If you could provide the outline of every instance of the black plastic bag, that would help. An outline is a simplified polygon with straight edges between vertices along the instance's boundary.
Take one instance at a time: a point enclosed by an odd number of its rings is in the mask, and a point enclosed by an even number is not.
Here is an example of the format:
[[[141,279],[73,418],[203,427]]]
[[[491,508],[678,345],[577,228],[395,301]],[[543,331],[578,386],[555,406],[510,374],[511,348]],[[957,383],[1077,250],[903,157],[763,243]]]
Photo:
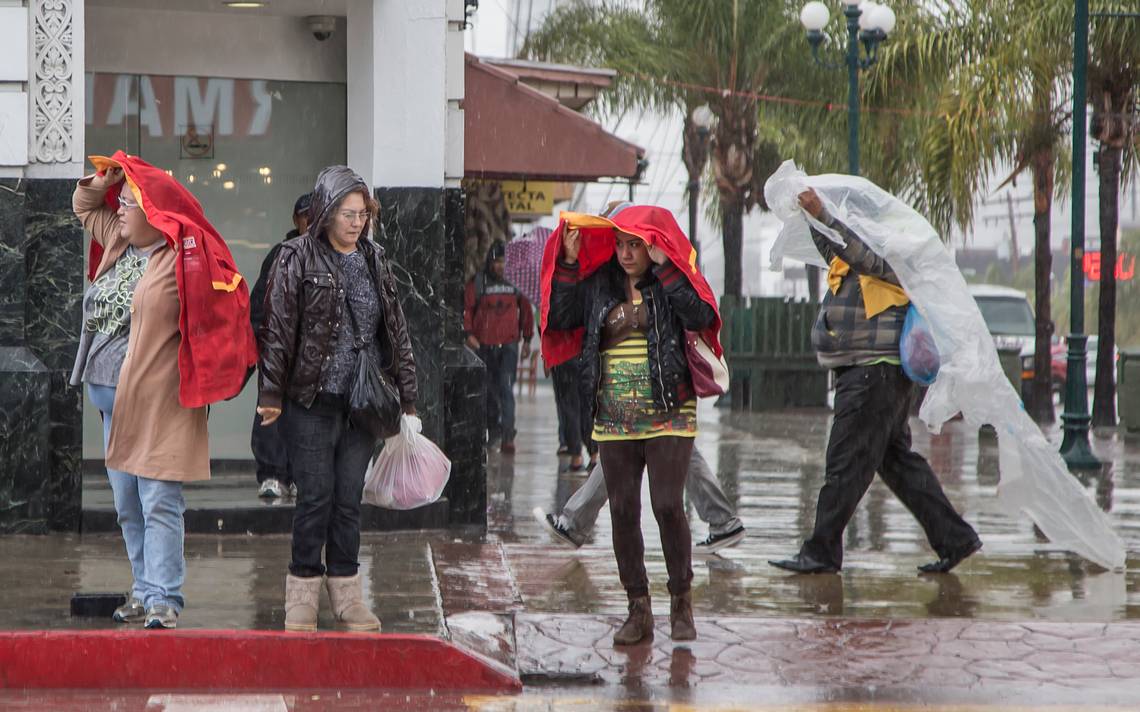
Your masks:
[[[394,385],[372,357],[370,349],[364,347],[357,350],[356,374],[349,393],[350,420],[354,426],[368,433],[377,439],[390,437],[400,431],[401,404],[399,395]]]

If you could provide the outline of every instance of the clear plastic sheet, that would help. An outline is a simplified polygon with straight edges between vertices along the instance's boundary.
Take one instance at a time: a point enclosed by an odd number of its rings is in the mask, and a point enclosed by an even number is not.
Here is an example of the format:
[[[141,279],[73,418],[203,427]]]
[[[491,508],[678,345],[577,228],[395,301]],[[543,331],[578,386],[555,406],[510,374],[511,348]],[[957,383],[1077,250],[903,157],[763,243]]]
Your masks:
[[[808,176],[788,160],[767,181],[764,192],[768,204],[784,225],[770,253],[771,269],[781,270],[784,257],[826,267],[810,237],[809,222],[830,239],[842,245],[841,236],[805,213],[798,204],[797,195],[809,186],[817,192],[828,212],[853,229],[871,249],[890,263],[906,293],[928,322],[941,362],[936,380],[927,393],[919,415],[931,430],[938,433],[942,424],[960,412],[971,426],[992,425],[998,434],[1000,472],[999,499],[1010,512],[1024,512],[1056,547],[1075,553],[1107,569],[1123,569],[1125,562],[1125,548],[1109,519],[1068,470],[1058,452],[1024,410],[1019,396],[1002,370],[993,340],[956,264],[931,225],[912,208],[864,178],[835,174]]]

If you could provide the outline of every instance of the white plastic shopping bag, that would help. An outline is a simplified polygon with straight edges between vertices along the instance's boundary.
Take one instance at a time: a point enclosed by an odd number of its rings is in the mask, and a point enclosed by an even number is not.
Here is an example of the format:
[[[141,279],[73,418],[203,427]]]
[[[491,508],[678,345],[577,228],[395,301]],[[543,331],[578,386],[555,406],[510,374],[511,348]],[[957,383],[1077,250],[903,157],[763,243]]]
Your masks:
[[[413,509],[437,501],[449,480],[451,462],[437,446],[422,434],[422,422],[418,416],[401,415],[400,433],[386,439],[383,449],[370,465],[364,485],[362,502],[383,508],[401,510]]]

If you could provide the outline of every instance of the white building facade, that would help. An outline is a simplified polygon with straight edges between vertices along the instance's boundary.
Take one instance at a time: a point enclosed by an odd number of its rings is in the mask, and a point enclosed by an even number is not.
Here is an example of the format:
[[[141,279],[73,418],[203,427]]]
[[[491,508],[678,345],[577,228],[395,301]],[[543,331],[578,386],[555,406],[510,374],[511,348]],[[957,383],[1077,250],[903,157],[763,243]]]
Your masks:
[[[368,180],[382,206],[383,244],[399,273],[405,311],[413,325],[423,415],[427,431],[454,459],[452,521],[481,521],[485,511],[481,400],[482,366],[461,348],[463,197],[459,185],[463,174],[464,0],[281,0],[247,3],[214,0],[0,0],[0,369],[0,463],[0,531],[74,529],[78,527],[81,460],[102,458],[98,415],[89,407],[82,427],[80,393],[66,384],[79,328],[86,242],[69,206],[74,181],[92,170],[85,157],[123,149],[167,170],[193,192],[232,249],[241,272],[253,281],[269,248],[291,228],[292,205],[327,164],[347,163]],[[211,409],[211,455],[216,459],[248,459],[256,378],[243,395]]]

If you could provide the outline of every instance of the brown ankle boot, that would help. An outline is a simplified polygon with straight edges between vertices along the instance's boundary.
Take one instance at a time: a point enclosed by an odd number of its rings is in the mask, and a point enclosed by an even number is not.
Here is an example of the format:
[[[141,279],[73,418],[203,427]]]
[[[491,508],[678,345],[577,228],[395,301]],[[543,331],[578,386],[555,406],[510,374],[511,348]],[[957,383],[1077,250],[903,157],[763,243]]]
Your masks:
[[[615,634],[613,638],[614,645],[633,645],[653,638],[654,624],[650,598],[648,595],[630,600],[628,606],[629,616],[622,626]]]
[[[688,641],[693,640],[697,637],[691,603],[691,591],[678,595],[671,596],[671,609],[670,613],[671,631],[671,638],[675,641]]]

